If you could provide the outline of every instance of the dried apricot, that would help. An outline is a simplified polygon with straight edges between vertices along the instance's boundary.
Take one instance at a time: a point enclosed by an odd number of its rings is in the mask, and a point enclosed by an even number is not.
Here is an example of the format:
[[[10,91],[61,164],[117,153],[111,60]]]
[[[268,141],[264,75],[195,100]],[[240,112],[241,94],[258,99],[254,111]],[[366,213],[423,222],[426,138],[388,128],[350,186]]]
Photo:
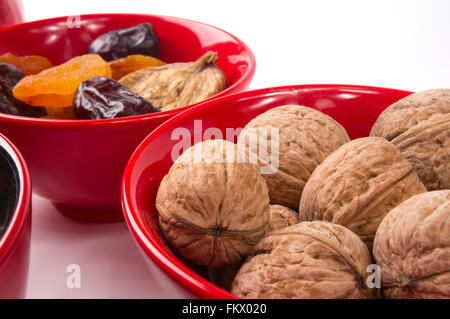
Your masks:
[[[153,67],[165,65],[165,62],[153,57],[141,55],[130,55],[130,56],[116,60],[112,61],[108,63],[111,68],[112,72],[112,77],[114,80],[118,80],[124,76],[135,71],[149,67]]]
[[[45,57],[32,55],[28,56],[16,56],[10,53],[6,53],[0,57],[0,62],[6,62],[14,65],[25,74],[28,75],[35,74],[39,73],[44,70],[52,67],[53,65],[50,60]]]
[[[36,75],[29,75],[22,79],[13,89],[13,93],[16,98],[34,106],[59,107],[64,107],[71,106],[76,91],[81,82],[95,76],[104,76],[111,77],[111,69],[105,60],[98,55],[94,54],[88,54],[76,57],[62,64],[43,71]]]

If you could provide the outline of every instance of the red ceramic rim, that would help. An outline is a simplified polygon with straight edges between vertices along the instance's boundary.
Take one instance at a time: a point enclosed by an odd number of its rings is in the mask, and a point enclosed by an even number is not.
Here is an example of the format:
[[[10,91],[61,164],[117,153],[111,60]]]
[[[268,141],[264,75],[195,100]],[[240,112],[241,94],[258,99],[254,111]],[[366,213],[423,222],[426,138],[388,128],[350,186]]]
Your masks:
[[[202,102],[193,110],[188,110],[181,113],[162,124],[146,137],[137,148],[131,157],[125,169],[122,181],[121,194],[122,206],[126,222],[133,236],[145,253],[162,269],[171,277],[190,291],[199,296],[210,298],[238,298],[238,297],[218,287],[196,273],[181,262],[173,255],[159,242],[147,236],[144,226],[139,223],[138,213],[131,208],[131,184],[130,186],[131,175],[137,160],[141,155],[143,149],[154,140],[154,138],[178,121],[191,117],[193,113],[197,114],[201,114],[203,110],[210,106],[208,102]],[[371,90],[376,89],[399,91],[400,90],[368,86],[337,84],[315,84],[313,85],[294,85],[268,88],[238,93],[231,95],[218,98],[218,102],[232,102],[233,100],[287,90],[295,90],[309,88],[334,88],[343,89],[354,88]]]
[[[31,202],[31,181],[28,169],[22,156],[16,148],[7,138],[0,134],[0,147],[4,148],[11,157],[17,169],[20,184],[19,187],[19,193],[15,210],[7,228],[0,240],[0,266],[2,265],[6,258],[8,258],[10,251],[15,247],[16,243],[21,235],[30,212]]]
[[[150,15],[149,13],[148,18],[163,18],[206,26],[224,33],[236,40],[243,49],[242,51],[248,55],[249,60],[249,64],[242,77],[224,90],[208,99],[204,101],[175,109],[151,114],[147,114],[113,119],[91,120],[66,120],[34,118],[0,113],[0,118],[12,121],[23,122],[29,125],[35,125],[54,126],[87,127],[130,124],[135,121],[139,121],[156,118],[169,118],[175,113],[179,113],[213,99],[227,95],[232,90],[243,82],[253,77],[256,67],[256,60],[254,55],[250,48],[245,43],[235,36],[226,31],[214,26],[204,23],[187,19],[175,17],[159,15]],[[11,25],[0,28],[0,32],[6,32],[13,29],[22,28],[25,26],[32,26],[44,22],[54,22],[62,20],[67,20],[68,16],[51,18],[39,20]],[[114,13],[107,13],[105,14],[86,14],[80,16],[88,18],[105,17],[130,16],[143,16],[142,14]]]

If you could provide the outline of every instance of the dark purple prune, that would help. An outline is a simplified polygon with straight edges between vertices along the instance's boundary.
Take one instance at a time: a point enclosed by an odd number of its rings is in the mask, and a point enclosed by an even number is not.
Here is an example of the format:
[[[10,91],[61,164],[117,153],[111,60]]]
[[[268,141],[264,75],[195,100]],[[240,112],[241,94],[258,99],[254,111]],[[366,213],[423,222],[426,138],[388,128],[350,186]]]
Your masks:
[[[74,100],[74,111],[78,119],[107,119],[131,116],[159,112],[159,110],[153,107],[151,103],[143,98],[128,90],[127,88],[116,81],[104,76],[98,76],[86,80],[80,84],[76,92]]]
[[[0,82],[4,83],[11,91],[18,82],[24,77],[25,77],[25,74],[21,72],[18,68],[13,65],[9,63],[4,62],[0,62]]]
[[[17,99],[13,95],[12,90],[17,83],[25,76],[18,68],[11,64],[4,62],[0,63],[0,112],[3,113],[22,116],[35,117],[41,117],[47,115],[45,108],[39,107],[31,106]]]
[[[88,48],[87,53],[97,54],[103,57],[105,60],[110,61],[137,54],[152,56],[158,58],[161,50],[160,46],[159,39],[155,32],[152,24],[148,23],[143,23],[130,28],[111,31],[100,36],[93,41]]]

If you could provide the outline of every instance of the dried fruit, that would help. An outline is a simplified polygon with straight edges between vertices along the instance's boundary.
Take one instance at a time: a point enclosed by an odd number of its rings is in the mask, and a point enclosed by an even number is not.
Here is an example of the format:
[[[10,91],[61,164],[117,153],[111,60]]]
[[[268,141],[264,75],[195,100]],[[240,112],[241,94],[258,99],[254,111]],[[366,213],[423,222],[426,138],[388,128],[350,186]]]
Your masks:
[[[297,210],[303,189],[312,172],[325,158],[339,147],[350,140],[347,133],[343,127],[330,117],[314,109],[298,105],[286,105],[271,109],[251,120],[240,134],[238,144],[245,145],[246,149],[253,153],[258,155],[260,165],[271,169],[263,175],[268,185],[271,204],[280,204]],[[278,139],[274,138],[273,129],[278,133]],[[275,155],[275,164],[271,155]]]
[[[13,96],[12,91],[13,87],[25,76],[18,68],[11,64],[3,62],[0,62],[0,112],[3,113],[22,116],[35,117],[43,117],[46,113],[45,109],[41,107],[34,107],[30,106],[23,102],[18,100]]]
[[[354,140],[342,146],[323,161],[312,174],[305,186],[301,200],[299,209],[301,221],[323,220],[343,225],[360,236],[365,243],[371,248],[376,231],[381,221],[390,210],[411,196],[427,191],[409,162],[405,159],[394,145],[383,138],[369,137]]]
[[[131,73],[121,78],[119,82],[127,87],[132,91],[150,101],[154,107],[160,108],[164,111],[188,105],[202,101],[216,94],[225,89],[226,85],[226,78],[224,73],[213,63],[219,58],[215,52],[210,51],[201,56],[197,61],[188,63],[179,63],[167,64],[163,66],[148,68]]]
[[[105,33],[94,40],[90,45],[87,52],[97,54],[101,56],[108,61],[114,60],[126,57],[130,55],[137,54],[147,55],[151,56],[158,57],[161,50],[158,36],[156,34],[153,25],[149,23],[143,23],[130,28],[116,30]]]
[[[277,230],[294,225],[299,223],[299,215],[293,210],[289,208],[279,205],[269,205],[269,217],[268,232]]]
[[[115,80],[119,80],[124,76],[128,74],[144,68],[160,66],[165,65],[165,62],[153,57],[141,55],[130,55],[130,56],[116,60],[112,61],[108,63],[112,71],[112,78]]]
[[[53,65],[50,60],[45,57],[41,56],[33,56],[35,55],[27,56],[16,56],[10,53],[6,53],[0,57],[0,62],[6,62],[14,65],[24,73],[27,75],[35,74],[39,73],[44,70],[52,67]]]
[[[281,298],[285,299],[304,298],[371,298],[374,294],[366,286],[367,267],[371,262],[371,257],[367,248],[357,235],[342,226],[325,222],[315,221],[317,222],[304,222],[269,233],[254,247],[252,254],[240,269],[233,282],[231,292],[239,297],[248,298]]]
[[[382,221],[376,234],[373,251],[375,259],[381,270],[382,295],[386,298],[450,298],[450,189],[425,193],[411,197],[393,209]]]
[[[197,144],[185,151],[175,162],[168,173],[163,179],[158,190],[156,201],[156,207],[159,213],[160,226],[163,234],[172,247],[187,259],[197,264],[219,268],[231,265],[240,261],[248,255],[252,246],[258,242],[267,228],[269,205],[268,191],[264,180],[261,176],[257,165],[245,162],[245,154],[237,145],[223,140],[209,140]]]
[[[371,136],[378,136],[386,138],[399,148],[404,156],[411,162],[418,175],[428,190],[450,189],[450,89],[435,89],[412,94],[388,107],[380,116],[372,128]]]
[[[130,91],[125,87],[119,83],[107,77],[101,76],[91,78],[81,83],[77,90],[74,100],[75,113],[78,119],[108,119],[158,112],[159,110],[154,108],[148,101]]]
[[[25,77],[25,74],[22,72],[15,66],[9,63],[4,62],[0,62],[0,82],[4,84],[11,92],[14,87],[21,79]]]
[[[29,75],[22,79],[14,88],[13,93],[16,98],[34,106],[43,105],[47,107],[67,107],[72,105],[73,99],[76,91],[80,83],[92,77],[104,75],[110,77],[111,75],[111,70],[107,63],[98,55],[90,54],[92,55],[85,55],[74,58],[65,63],[43,71],[36,75]]]

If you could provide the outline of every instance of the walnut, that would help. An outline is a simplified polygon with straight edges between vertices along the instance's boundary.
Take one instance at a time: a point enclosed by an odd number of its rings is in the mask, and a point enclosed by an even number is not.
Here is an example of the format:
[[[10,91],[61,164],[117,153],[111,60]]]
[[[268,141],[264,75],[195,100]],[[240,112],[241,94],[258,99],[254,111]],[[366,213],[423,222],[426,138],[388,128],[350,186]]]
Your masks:
[[[241,267],[232,284],[232,293],[240,297],[250,298],[372,298],[372,291],[366,287],[367,268],[371,261],[370,254],[366,246],[357,235],[342,226],[326,222],[317,221],[313,222],[304,222],[269,233],[254,247],[253,253]]]
[[[326,157],[343,144],[349,141],[348,134],[342,126],[330,117],[314,109],[297,105],[286,105],[271,109],[251,120],[245,127],[239,136],[238,143],[246,146],[247,150],[259,156],[259,162],[262,166],[273,165],[270,161],[273,152],[278,159],[278,170],[274,169],[275,173],[263,174],[268,186],[271,204],[277,204],[297,209],[304,186],[313,171]],[[278,145],[272,145],[271,141],[273,137],[270,129],[278,130]],[[265,140],[263,133],[266,128],[268,133]]]
[[[269,207],[269,200],[267,186],[260,174],[259,166],[242,160],[243,152],[237,145],[223,140],[210,140],[195,145],[184,152],[175,162],[160,184],[156,200],[156,207],[159,213],[160,226],[163,234],[171,246],[175,248],[184,257],[194,263],[218,268],[237,263],[248,255],[252,247],[260,240],[267,228]]]
[[[312,174],[305,187],[300,203],[300,221],[322,220],[328,221],[345,226],[360,236],[365,243],[371,248],[377,228],[384,216],[393,208],[411,196],[427,191],[413,169],[411,163],[404,158],[396,147],[385,139],[377,137],[368,137],[354,140],[342,146],[321,163]]]
[[[386,138],[399,148],[402,153],[413,165],[418,175],[428,190],[450,189],[450,89],[436,89],[412,94],[388,107],[380,116],[372,128],[371,136],[378,136]]]
[[[269,214],[268,231],[273,231],[281,229],[299,223],[299,215],[293,210],[284,206],[278,205],[269,205]]]
[[[376,260],[381,269],[382,295],[387,298],[450,298],[450,189],[425,193],[414,196],[400,204],[387,215],[380,225],[376,234],[373,253]]]

